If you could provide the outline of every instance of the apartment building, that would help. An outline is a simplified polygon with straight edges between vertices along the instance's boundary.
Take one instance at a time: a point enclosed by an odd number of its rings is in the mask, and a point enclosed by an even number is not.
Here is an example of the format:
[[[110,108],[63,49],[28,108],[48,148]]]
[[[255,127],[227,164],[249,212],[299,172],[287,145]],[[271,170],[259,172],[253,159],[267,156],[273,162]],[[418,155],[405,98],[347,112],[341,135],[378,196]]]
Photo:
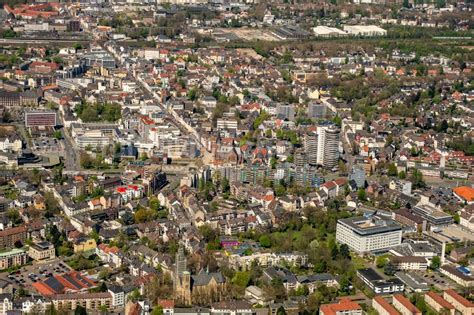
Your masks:
[[[455,291],[452,289],[447,289],[443,294],[444,299],[448,302],[455,307],[456,310],[462,314],[474,314],[474,303],[471,302],[460,295]]]
[[[54,305],[56,309],[71,310],[75,310],[79,305],[87,310],[92,311],[102,310],[104,307],[108,309],[112,306],[112,295],[108,292],[101,292],[99,293],[92,293],[70,294],[60,294],[52,296],[51,300]]]
[[[389,303],[383,298],[381,296],[377,296],[372,299],[372,307],[377,311],[379,315],[399,315],[400,313]]]
[[[390,219],[383,219],[376,217],[367,218],[362,216],[342,219],[338,220],[336,230],[336,239],[339,243],[348,245],[353,250],[359,253],[376,252],[381,252],[389,250],[390,248],[401,244],[402,228],[398,223]]]
[[[348,298],[341,298],[338,303],[326,304],[321,305],[319,312],[319,314],[324,315],[362,315],[363,311],[360,305]]]
[[[20,227],[16,227],[10,228],[0,231],[0,249],[15,247],[15,243],[24,243],[27,237],[27,228],[24,226],[18,226]]]
[[[432,291],[425,293],[425,300],[426,304],[436,311],[441,314],[441,313],[446,314],[446,312],[452,315],[454,315],[455,311],[455,307],[438,294]]]
[[[422,315],[421,311],[414,305],[405,297],[401,294],[397,294],[393,296],[393,301],[392,303],[395,308],[403,315]]]
[[[291,265],[298,266],[306,266],[308,261],[308,256],[304,254],[300,253],[283,253],[279,254],[275,253],[255,253],[247,256],[243,256],[235,254],[229,256],[229,263],[232,267],[237,268],[241,268],[245,270],[252,268],[252,265],[255,261],[259,266],[266,267],[280,265],[283,263],[287,263]]]
[[[21,249],[14,248],[14,249],[0,253],[0,270],[2,270],[17,266],[20,266],[26,264],[28,260],[28,256],[25,250]]]

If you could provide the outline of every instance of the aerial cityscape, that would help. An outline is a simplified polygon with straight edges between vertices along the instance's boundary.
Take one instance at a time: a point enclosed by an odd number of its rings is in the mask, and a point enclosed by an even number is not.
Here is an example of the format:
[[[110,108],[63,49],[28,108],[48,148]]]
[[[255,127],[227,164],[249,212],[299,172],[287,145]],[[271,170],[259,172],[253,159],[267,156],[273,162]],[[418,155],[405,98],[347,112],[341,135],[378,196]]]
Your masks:
[[[0,315],[30,314],[219,315],[425,315],[474,315],[474,2],[470,0],[271,0],[87,0],[56,2],[48,0],[1,0],[0,21]]]

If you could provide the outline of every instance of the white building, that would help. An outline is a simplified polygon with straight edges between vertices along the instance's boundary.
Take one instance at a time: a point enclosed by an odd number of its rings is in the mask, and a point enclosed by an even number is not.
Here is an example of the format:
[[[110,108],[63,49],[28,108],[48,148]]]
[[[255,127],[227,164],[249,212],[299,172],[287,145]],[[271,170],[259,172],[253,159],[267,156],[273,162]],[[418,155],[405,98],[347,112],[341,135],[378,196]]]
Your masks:
[[[377,26],[373,25],[344,25],[344,31],[348,33],[349,35],[358,36],[367,36],[371,37],[376,36],[385,36],[387,35],[387,31]]]
[[[402,227],[397,223],[390,219],[382,219],[378,217],[373,217],[369,218],[363,217],[352,217],[338,220],[336,231],[336,239],[339,243],[346,244],[353,250],[359,253],[376,252],[388,251],[390,248],[401,244],[402,232]]]
[[[118,286],[110,286],[110,288],[108,288],[108,292],[111,294],[112,298],[112,306],[115,307],[123,307],[125,304],[125,294],[123,290]]]
[[[312,29],[316,37],[326,37],[324,38],[333,37],[342,37],[347,36],[347,33],[339,29],[334,27],[322,26],[318,26]]]
[[[12,152],[17,152],[21,151],[22,147],[22,141],[18,137],[12,136],[14,137],[10,137],[0,138],[0,151],[7,152],[14,151]]]
[[[340,129],[333,125],[327,125],[323,126],[317,126],[317,156],[316,160],[318,165],[322,165],[327,168],[332,168],[336,166],[338,162],[339,156],[339,149]]]

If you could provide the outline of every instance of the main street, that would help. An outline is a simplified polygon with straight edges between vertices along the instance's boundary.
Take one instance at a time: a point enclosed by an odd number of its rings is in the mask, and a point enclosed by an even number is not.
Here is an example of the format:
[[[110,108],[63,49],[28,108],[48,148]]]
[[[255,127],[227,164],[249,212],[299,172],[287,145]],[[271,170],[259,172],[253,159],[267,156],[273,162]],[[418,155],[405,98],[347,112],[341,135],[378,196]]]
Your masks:
[[[183,120],[173,109],[168,108],[164,106],[161,99],[157,93],[141,78],[139,72],[132,72],[128,71],[134,81],[142,90],[148,98],[153,99],[160,108],[161,109],[166,112],[168,119],[178,128],[185,134],[190,136],[196,143],[198,145],[201,152],[203,154],[209,153],[209,151],[202,141],[197,131]],[[117,65],[122,65],[119,57],[112,48],[106,47],[102,47],[106,50],[109,51],[116,61]]]

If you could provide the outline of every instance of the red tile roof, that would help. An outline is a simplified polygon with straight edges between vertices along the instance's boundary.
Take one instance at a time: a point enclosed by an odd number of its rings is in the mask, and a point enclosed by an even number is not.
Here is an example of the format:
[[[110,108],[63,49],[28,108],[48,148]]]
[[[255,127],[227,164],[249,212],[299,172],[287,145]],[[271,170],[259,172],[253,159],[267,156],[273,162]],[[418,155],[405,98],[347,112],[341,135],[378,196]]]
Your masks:
[[[355,302],[354,302],[348,298],[341,298],[339,302],[338,303],[321,305],[320,309],[320,313],[326,315],[336,315],[338,311],[339,312],[358,310],[361,310],[361,306]]]
[[[465,307],[474,307],[474,303],[471,302],[460,295],[454,290],[453,289],[449,289],[444,292],[445,295],[449,295],[450,296]]]
[[[386,314],[391,315],[399,315],[400,313],[390,304],[383,298],[381,296],[377,296],[373,299],[386,311]]]
[[[404,296],[400,294],[396,294],[393,298],[397,300],[399,302],[409,311],[413,314],[421,314],[420,310],[414,305]]]
[[[439,295],[432,291],[429,292],[425,295],[428,296],[433,300],[439,305],[444,308],[449,309],[449,310],[454,309],[454,306]]]

